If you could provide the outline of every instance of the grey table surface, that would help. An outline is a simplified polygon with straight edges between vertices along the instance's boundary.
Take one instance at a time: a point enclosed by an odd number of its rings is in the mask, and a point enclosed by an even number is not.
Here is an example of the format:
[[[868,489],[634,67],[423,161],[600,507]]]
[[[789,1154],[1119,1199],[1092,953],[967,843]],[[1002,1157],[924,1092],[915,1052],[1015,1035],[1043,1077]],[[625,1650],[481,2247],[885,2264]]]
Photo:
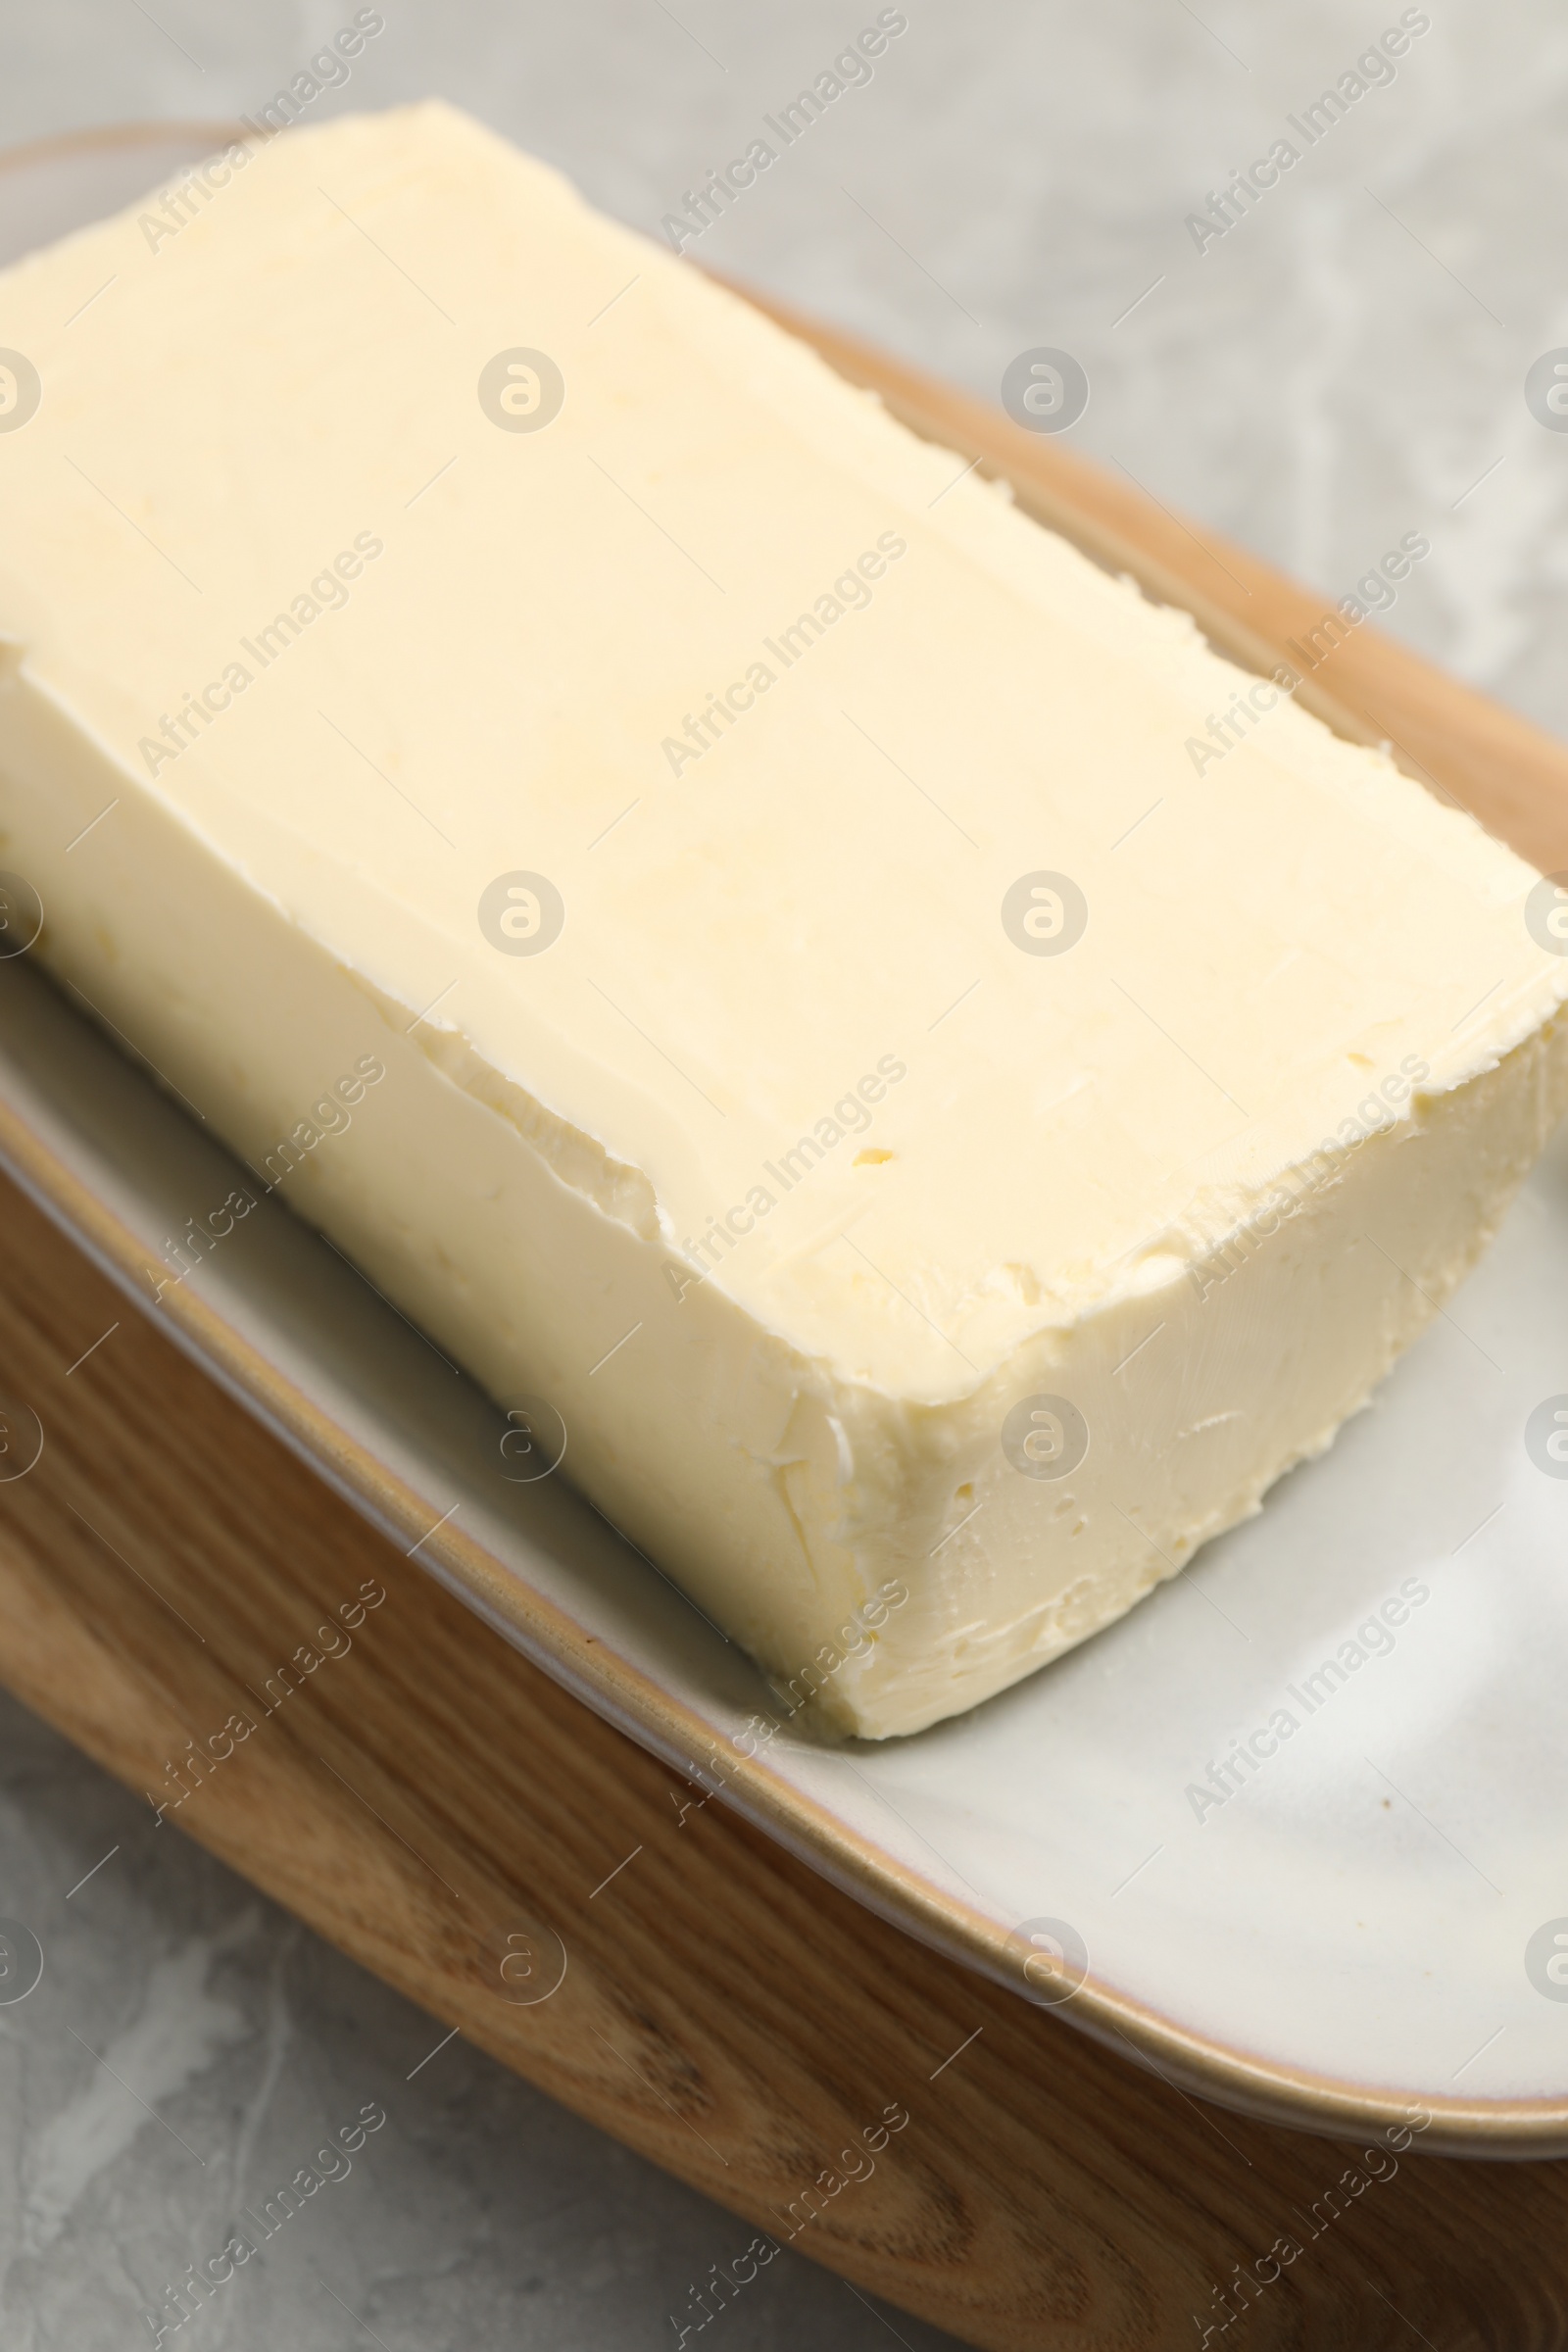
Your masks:
[[[1568,597],[1568,432],[1526,404],[1527,371],[1568,341],[1568,285],[1558,265],[1567,177],[1568,24],[1543,0],[1330,0],[1291,13],[1267,0],[906,0],[906,29],[690,251],[995,398],[1007,362],[1038,345],[1072,351],[1093,387],[1074,441],[1161,499],[1338,597],[1407,531],[1432,542],[1384,624],[1544,725],[1568,732],[1568,668],[1554,656]],[[0,1699],[0,1912],[32,1921],[49,1950],[54,2002],[0,2006],[0,2314],[7,2352],[110,2352],[152,2341],[165,2283],[220,2243],[230,2207],[284,2177],[368,2099],[396,2107],[344,2176],[175,2335],[216,2352],[593,2346],[611,2352],[676,2343],[689,2286],[733,2248],[733,2221],[456,2040],[422,2063],[441,2031],[178,1837],[150,1840],[138,1803],[21,1708]],[[872,0],[797,0],[789,9],[706,0],[587,0],[569,9],[383,0],[384,28],[311,116],[441,93],[564,169],[600,206],[650,234],[877,17]],[[201,0],[9,0],[0,11],[0,145],[101,122],[256,112],[356,13],[347,0],[216,7]],[[713,2323],[734,2352],[811,2341],[823,2352],[948,2340],[787,2253],[757,2295]],[[1191,225],[1228,179],[1284,138],[1299,155],[1220,237]],[[1386,27],[1421,20],[1391,79],[1355,66]],[[1309,141],[1289,123],[1331,86],[1348,90],[1344,116]]]

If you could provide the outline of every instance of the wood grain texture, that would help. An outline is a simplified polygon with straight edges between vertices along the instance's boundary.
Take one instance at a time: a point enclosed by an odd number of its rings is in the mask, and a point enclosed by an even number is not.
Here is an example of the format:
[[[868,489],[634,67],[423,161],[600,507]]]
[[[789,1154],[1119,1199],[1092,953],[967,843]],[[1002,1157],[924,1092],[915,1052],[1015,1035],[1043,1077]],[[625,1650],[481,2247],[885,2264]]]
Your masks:
[[[759,2227],[872,2290],[994,2352],[1187,2352],[1215,2311],[1212,2292],[1285,2234],[1303,2249],[1223,2341],[1315,2352],[1404,2352],[1423,2337],[1443,2352],[1547,2352],[1568,2344],[1563,2245],[1568,2173],[1560,2164],[1471,2165],[1410,2153],[1329,2219],[1322,2202],[1359,2153],[1208,2109],[886,1927],[714,1801],[677,1816],[695,1792],[552,1683],[391,1546],[157,1331],[12,1187],[0,1179],[0,1318],[7,1392],[29,1402],[46,1431],[38,1465],[0,1488],[0,1672],[18,1694],[135,1789],[169,1792],[168,1767],[237,1715],[256,1726],[162,1828],[185,1830],[352,1956],[564,2102],[735,2211],[737,2256]],[[325,1660],[284,1699],[276,1673],[365,1583],[385,1591],[342,1657]],[[870,2173],[802,2223],[804,2192],[891,2105],[908,2114]],[[510,1933],[567,1957],[559,1990],[531,2007],[507,2000],[498,1963]],[[120,1328],[68,1377],[68,1368],[117,1320]]]

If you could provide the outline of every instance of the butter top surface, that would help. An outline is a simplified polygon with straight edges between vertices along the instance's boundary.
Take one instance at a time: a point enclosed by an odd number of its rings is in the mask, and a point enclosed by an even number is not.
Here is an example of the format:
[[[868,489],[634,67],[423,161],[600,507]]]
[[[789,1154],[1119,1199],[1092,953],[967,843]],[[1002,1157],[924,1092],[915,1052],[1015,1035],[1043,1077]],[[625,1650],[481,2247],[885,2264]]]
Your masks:
[[[1184,747],[1248,683],[1175,614],[1102,573],[694,269],[587,210],[562,179],[441,104],[287,134],[253,154],[176,234],[150,240],[141,205],[0,275],[0,341],[35,362],[45,396],[25,429],[0,438],[1,627],[32,678],[123,770],[410,1020],[425,1007],[432,1052],[464,1046],[606,1156],[603,1199],[695,1268],[715,1219],[733,1219],[710,1278],[766,1327],[847,1378],[918,1399],[968,1393],[1028,1336],[1167,1278],[1407,1062],[1431,1091],[1460,1085],[1542,1023],[1568,988],[1522,919],[1534,872],[1468,819],[1287,703],[1200,779]],[[517,871],[549,877],[565,921],[546,954],[501,953],[478,917],[488,888]],[[1089,919],[1067,953],[1025,953],[1003,923],[1006,894],[1032,873],[1069,876]],[[565,390],[542,430],[506,430],[477,389],[499,353],[546,353]],[[118,877],[113,816],[82,850],[110,907]],[[207,720],[165,727],[209,688]]]

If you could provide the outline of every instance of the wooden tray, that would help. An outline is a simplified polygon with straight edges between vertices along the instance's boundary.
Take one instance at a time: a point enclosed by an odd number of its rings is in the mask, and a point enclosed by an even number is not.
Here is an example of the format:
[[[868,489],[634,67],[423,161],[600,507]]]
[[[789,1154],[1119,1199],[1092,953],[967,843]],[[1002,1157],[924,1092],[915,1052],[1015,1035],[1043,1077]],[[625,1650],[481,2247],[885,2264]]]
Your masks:
[[[1256,2344],[1475,2344],[1521,2352],[1568,2341],[1552,2237],[1562,2175],[1544,2164],[1484,2171],[1406,2154],[1376,2183],[1347,2153],[1211,2111],[898,1935],[712,1802],[678,1812],[695,1793],[556,1687],[416,1569],[152,1329],[9,1187],[0,1291],[9,1391],[28,1398],[50,1435],[36,1470],[0,1488],[0,1599],[9,1633],[0,1669],[18,1692],[134,1787],[163,1790],[188,1740],[252,1704],[277,1667],[367,1579],[387,1590],[346,1659],[309,1680],[172,1818],[386,1979],[570,2104],[764,2228],[785,2235],[805,2190],[891,2104],[910,2116],[869,2179],[824,2203],[798,2241],[834,2268],[982,2345],[1150,2346],[1194,2342],[1224,2315],[1214,2292],[1285,2235],[1304,2249],[1258,2297],[1247,2324]],[[1267,670],[1319,620],[1325,604],[1060,448],[849,341],[778,313],[918,429],[1013,482],[1021,505],[1163,599],[1188,606],[1226,652]],[[1301,695],[1345,733],[1393,742],[1402,761],[1548,869],[1568,862],[1568,755],[1363,626],[1312,674]]]

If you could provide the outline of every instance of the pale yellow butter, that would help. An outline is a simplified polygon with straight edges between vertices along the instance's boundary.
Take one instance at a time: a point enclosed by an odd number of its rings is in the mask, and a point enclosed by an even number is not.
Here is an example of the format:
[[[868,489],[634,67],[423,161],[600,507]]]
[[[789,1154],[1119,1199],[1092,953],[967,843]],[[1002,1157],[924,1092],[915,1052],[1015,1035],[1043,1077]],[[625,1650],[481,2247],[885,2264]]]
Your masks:
[[[0,344],[37,368],[39,406],[0,449],[0,855],[43,899],[42,952],[268,1177],[498,1396],[544,1396],[565,1419],[570,1475],[794,1692],[842,1729],[904,1733],[974,1704],[1116,1616],[1332,1436],[1473,1261],[1565,1100],[1567,966],[1525,919],[1536,875],[1467,818],[1285,703],[1200,778],[1185,746],[1249,684],[1175,615],[1094,568],[690,267],[588,211],[559,178],[442,105],[287,133],[215,172],[175,235],[143,205],[0,276]]]

